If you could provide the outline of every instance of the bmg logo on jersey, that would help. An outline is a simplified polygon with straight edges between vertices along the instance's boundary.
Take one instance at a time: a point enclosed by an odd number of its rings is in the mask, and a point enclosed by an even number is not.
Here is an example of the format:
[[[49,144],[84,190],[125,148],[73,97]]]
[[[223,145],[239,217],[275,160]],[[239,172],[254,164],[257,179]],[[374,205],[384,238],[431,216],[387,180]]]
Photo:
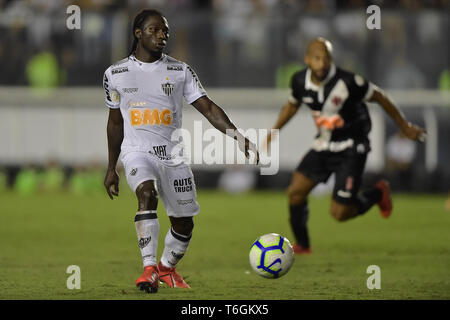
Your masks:
[[[167,126],[171,124],[173,118],[172,113],[170,109],[165,109],[161,110],[154,108],[156,109],[143,108],[145,109],[130,109],[130,120],[132,126],[149,125],[165,125]]]

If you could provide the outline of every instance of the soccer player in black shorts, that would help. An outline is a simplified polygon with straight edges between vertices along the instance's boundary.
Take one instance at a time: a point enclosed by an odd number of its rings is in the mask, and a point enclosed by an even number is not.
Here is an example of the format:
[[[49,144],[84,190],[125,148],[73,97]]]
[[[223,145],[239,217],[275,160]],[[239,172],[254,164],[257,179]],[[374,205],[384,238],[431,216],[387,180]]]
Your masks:
[[[336,179],[330,209],[332,216],[339,221],[345,221],[366,213],[374,204],[378,204],[382,217],[386,218],[390,216],[392,209],[389,184],[384,180],[378,181],[373,188],[359,193],[363,173],[370,146],[368,135],[371,129],[371,122],[365,101],[378,103],[393,120],[407,137],[413,140],[424,141],[426,134],[425,130],[408,122],[399,110],[381,89],[359,75],[344,70],[334,65],[332,59],[332,44],[324,38],[316,38],[309,43],[304,60],[308,68],[294,74],[291,80],[292,95],[282,109],[273,129],[281,129],[295,114],[303,103],[310,108],[318,130],[310,151],[306,154],[293,174],[288,190],[290,213],[290,223],[295,236],[294,253],[311,253],[311,249],[307,226],[309,211],[307,198],[312,189],[319,183],[327,181],[331,174],[335,173]],[[272,137],[268,135],[266,143],[268,148]]]

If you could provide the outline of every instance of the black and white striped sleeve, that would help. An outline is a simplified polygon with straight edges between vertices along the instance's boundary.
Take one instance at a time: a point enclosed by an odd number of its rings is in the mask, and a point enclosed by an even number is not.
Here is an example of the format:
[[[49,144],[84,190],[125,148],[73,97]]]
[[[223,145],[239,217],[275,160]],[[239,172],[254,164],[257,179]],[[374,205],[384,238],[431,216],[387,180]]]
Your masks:
[[[103,78],[103,86],[105,94],[105,102],[107,106],[108,107],[112,109],[118,109],[120,106],[120,95],[119,93],[114,86],[112,82],[110,68],[108,68],[105,72]]]

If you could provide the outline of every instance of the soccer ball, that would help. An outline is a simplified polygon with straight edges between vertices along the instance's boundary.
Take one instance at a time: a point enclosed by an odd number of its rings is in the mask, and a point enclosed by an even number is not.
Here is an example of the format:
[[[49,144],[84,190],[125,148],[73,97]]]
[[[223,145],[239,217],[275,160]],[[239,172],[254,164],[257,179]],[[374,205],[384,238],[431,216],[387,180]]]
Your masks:
[[[293,249],[288,239],[276,233],[271,233],[261,236],[255,240],[250,248],[249,258],[251,267],[259,275],[266,278],[278,278],[286,274],[294,263],[294,256]]]

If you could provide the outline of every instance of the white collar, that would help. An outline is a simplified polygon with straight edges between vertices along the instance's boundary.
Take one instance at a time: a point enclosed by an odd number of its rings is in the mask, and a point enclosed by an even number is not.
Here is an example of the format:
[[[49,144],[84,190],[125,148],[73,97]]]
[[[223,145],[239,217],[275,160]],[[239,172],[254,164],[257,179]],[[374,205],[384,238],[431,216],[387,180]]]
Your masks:
[[[152,66],[157,64],[164,59],[166,55],[163,53],[162,52],[161,58],[153,62],[144,62],[136,58],[135,54],[134,53],[129,57],[132,57],[130,58],[139,64],[139,65],[144,66]]]
[[[305,85],[305,89],[309,89],[315,91],[319,91],[319,88],[324,86],[336,73],[336,68],[335,64],[331,64],[330,69],[325,79],[318,85],[314,84],[311,79],[311,70],[309,67],[306,72]]]

